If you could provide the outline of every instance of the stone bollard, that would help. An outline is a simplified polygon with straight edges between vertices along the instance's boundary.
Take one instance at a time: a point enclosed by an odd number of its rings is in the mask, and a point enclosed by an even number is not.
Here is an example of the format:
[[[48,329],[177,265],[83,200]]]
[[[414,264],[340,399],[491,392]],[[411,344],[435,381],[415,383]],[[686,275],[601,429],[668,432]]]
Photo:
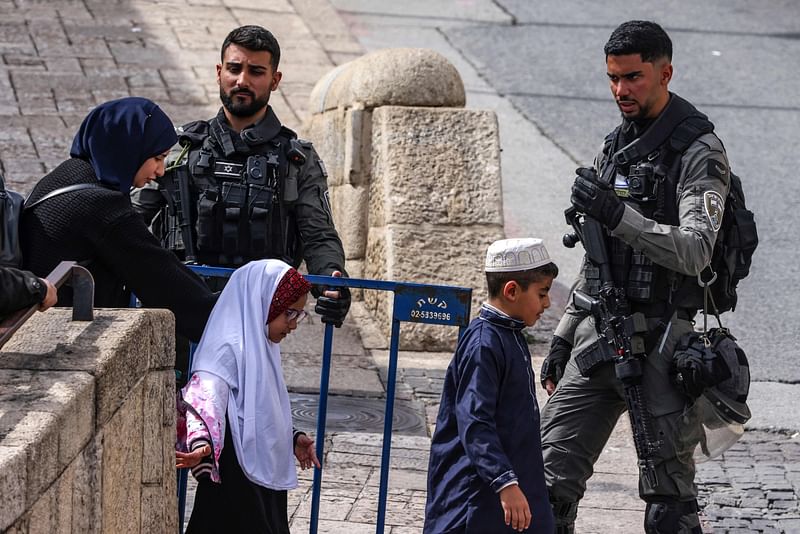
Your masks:
[[[498,129],[495,112],[464,109],[465,95],[462,79],[453,65],[433,50],[400,48],[377,51],[335,68],[318,82],[311,95],[306,133],[328,166],[332,211],[344,245],[350,276],[469,287],[473,289],[473,316],[486,296],[483,263],[486,249],[491,242],[504,236]],[[451,350],[457,335],[454,328],[405,323],[401,329],[401,348],[408,350]],[[369,291],[362,297],[388,336],[390,326],[392,298],[387,293]]]

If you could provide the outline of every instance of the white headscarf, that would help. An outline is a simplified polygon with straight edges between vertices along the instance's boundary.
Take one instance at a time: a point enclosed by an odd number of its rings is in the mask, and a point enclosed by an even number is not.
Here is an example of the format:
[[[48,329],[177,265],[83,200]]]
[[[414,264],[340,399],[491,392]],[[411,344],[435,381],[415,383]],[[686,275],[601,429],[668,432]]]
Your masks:
[[[297,487],[297,478],[292,446],[292,422],[289,398],[282,371],[279,345],[267,339],[264,327],[276,288],[290,266],[280,260],[260,260],[248,263],[234,272],[213,309],[202,337],[194,354],[192,372],[203,371],[217,375],[228,384],[230,391],[227,407],[227,414],[236,454],[243,472],[252,482],[271,489],[286,490]]]

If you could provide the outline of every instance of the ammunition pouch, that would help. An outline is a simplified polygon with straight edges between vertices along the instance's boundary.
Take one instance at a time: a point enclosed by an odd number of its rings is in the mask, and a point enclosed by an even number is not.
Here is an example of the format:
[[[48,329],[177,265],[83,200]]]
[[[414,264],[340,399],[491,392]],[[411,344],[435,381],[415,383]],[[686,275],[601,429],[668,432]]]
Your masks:
[[[581,375],[588,378],[592,376],[600,367],[609,362],[615,361],[616,357],[611,341],[601,337],[574,357],[575,361]],[[623,329],[626,336],[630,338],[631,352],[635,356],[647,354],[647,348],[645,344],[645,340],[642,336],[647,330],[647,322],[645,316],[641,313],[634,313],[623,318]],[[638,363],[637,359],[629,360]]]
[[[299,181],[311,151],[310,144],[297,140],[294,133],[284,128],[272,139],[258,137],[259,132],[248,130],[244,148],[240,140],[233,138],[213,120],[191,125],[191,139],[186,138],[186,157],[170,170],[161,182],[168,200],[168,209],[162,212],[160,237],[163,245],[188,260],[214,265],[235,267],[254,259],[267,257],[278,258],[294,263],[301,252],[293,215],[293,206],[299,197]]]
[[[197,244],[199,249],[204,250],[218,250],[222,248],[222,237],[221,230],[223,226],[225,218],[225,210],[224,203],[220,202],[218,194],[210,189],[202,192],[198,201],[197,236]]]
[[[618,238],[608,238],[611,252],[610,256],[613,272],[621,279],[617,281],[620,287],[624,287],[626,297],[632,305],[642,305],[643,307],[668,300],[672,289],[673,272],[655,263],[642,252],[634,249]],[[586,284],[586,293],[594,297],[598,297],[601,284],[599,268],[586,261],[582,269]]]
[[[197,206],[197,245],[199,253],[205,256],[216,253],[222,256],[216,263],[243,263],[248,258],[264,257],[268,255],[270,216],[276,196],[277,155],[274,159],[275,164],[270,165],[264,156],[250,156],[247,161],[243,173],[238,180],[222,180],[216,189],[207,189],[201,192]],[[227,164],[226,168],[233,168],[235,164]]]
[[[592,376],[599,368],[605,364],[613,361],[615,356],[614,352],[610,345],[603,339],[599,339],[575,356],[575,362],[581,375],[588,378]]]

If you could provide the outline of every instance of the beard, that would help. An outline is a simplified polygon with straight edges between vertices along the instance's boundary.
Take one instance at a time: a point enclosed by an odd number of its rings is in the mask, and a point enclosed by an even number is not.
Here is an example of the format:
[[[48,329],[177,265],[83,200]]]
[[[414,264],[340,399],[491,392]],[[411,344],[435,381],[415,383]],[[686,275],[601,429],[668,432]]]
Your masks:
[[[229,93],[225,93],[220,87],[220,98],[225,109],[234,116],[244,118],[252,116],[256,114],[268,105],[270,94],[268,91],[262,98],[257,98],[253,92],[248,90],[233,90]],[[250,103],[237,102],[234,96],[238,93],[250,94],[251,98]]]
[[[622,99],[616,103],[620,112],[622,117],[630,121],[639,122],[646,121],[652,119],[650,116],[655,106],[655,101],[651,99],[644,102],[640,102],[632,99]],[[622,109],[619,102],[634,102],[638,105],[638,109],[635,113],[626,114]]]

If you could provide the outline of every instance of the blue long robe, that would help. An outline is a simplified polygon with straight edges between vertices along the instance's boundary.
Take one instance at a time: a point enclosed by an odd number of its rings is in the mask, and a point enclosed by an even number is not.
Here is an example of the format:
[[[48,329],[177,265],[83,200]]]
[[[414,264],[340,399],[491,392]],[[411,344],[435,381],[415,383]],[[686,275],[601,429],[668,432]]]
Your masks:
[[[424,534],[493,534],[516,531],[505,525],[503,512],[497,492],[511,481],[516,481],[527,499],[532,513],[531,526],[524,532],[552,534],[554,525],[545,482],[540,437],[540,416],[535,394],[535,383],[529,350],[521,332],[524,324],[485,304],[479,316],[470,323],[447,370],[436,427],[432,440],[428,474],[428,487]]]

